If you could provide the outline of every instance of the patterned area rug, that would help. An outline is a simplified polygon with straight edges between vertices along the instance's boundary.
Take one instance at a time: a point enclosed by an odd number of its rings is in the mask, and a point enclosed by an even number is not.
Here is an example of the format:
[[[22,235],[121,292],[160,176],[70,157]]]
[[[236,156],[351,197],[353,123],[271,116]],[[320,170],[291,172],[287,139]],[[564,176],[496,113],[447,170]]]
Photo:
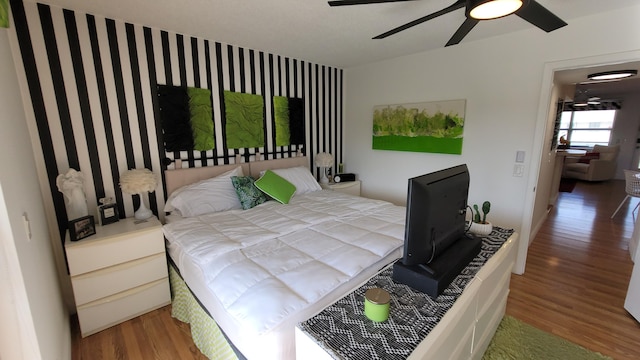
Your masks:
[[[541,359],[550,360],[594,360],[611,359],[611,358],[586,349],[557,336],[538,329],[509,316],[505,316],[497,329],[496,333],[483,357],[483,360],[502,360],[509,359],[528,360],[526,359],[537,360]]]

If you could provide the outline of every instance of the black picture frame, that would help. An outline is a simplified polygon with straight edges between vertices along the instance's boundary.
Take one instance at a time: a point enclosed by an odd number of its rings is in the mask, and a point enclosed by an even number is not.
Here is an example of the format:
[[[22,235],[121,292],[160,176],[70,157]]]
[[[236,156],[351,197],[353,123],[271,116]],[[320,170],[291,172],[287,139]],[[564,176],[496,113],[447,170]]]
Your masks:
[[[113,203],[109,204],[98,206],[98,210],[99,224],[102,226],[117,222],[119,221],[119,216],[117,204]]]
[[[69,232],[71,241],[77,241],[83,239],[92,235],[96,234],[95,223],[94,217],[91,215],[79,218],[69,221]]]

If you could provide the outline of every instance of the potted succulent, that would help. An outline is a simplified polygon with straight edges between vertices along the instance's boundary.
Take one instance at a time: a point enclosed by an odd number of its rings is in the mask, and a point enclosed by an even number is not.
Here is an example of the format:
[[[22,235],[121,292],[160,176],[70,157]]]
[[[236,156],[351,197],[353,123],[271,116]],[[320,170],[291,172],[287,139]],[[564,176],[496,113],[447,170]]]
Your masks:
[[[482,205],[482,215],[477,204],[473,205],[472,215],[472,220],[469,231],[475,234],[480,235],[487,235],[491,233],[492,229],[492,224],[486,220],[487,215],[490,211],[491,205],[489,201],[485,201]]]

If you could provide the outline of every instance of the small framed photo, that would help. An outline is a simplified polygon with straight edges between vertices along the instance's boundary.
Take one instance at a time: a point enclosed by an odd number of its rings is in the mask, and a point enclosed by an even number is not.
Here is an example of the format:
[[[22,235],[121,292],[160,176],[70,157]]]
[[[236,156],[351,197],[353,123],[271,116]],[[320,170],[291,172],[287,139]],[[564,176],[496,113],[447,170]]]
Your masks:
[[[112,203],[110,204],[102,205],[98,207],[99,223],[101,226],[113,223],[119,221],[119,216],[117,204]]]
[[[70,241],[77,241],[92,235],[96,234],[95,221],[93,216],[89,215],[84,217],[79,218],[69,221],[69,225]]]

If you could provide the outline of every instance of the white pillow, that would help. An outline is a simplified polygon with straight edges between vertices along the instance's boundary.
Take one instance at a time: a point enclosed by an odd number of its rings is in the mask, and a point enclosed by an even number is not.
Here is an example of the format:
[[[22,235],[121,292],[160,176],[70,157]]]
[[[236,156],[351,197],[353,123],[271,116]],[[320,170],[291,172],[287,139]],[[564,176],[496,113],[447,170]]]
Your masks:
[[[321,186],[319,184],[309,170],[309,169],[303,166],[289,168],[279,169],[270,170],[284,178],[294,185],[296,189],[295,195],[322,190]],[[263,176],[265,171],[261,171],[261,176]]]
[[[237,194],[231,180],[231,176],[244,176],[241,166],[215,177],[208,179],[189,185],[180,188],[171,194],[165,205],[164,211],[167,212],[178,210],[183,217],[191,217],[214,212],[235,209],[241,209],[242,207]]]

